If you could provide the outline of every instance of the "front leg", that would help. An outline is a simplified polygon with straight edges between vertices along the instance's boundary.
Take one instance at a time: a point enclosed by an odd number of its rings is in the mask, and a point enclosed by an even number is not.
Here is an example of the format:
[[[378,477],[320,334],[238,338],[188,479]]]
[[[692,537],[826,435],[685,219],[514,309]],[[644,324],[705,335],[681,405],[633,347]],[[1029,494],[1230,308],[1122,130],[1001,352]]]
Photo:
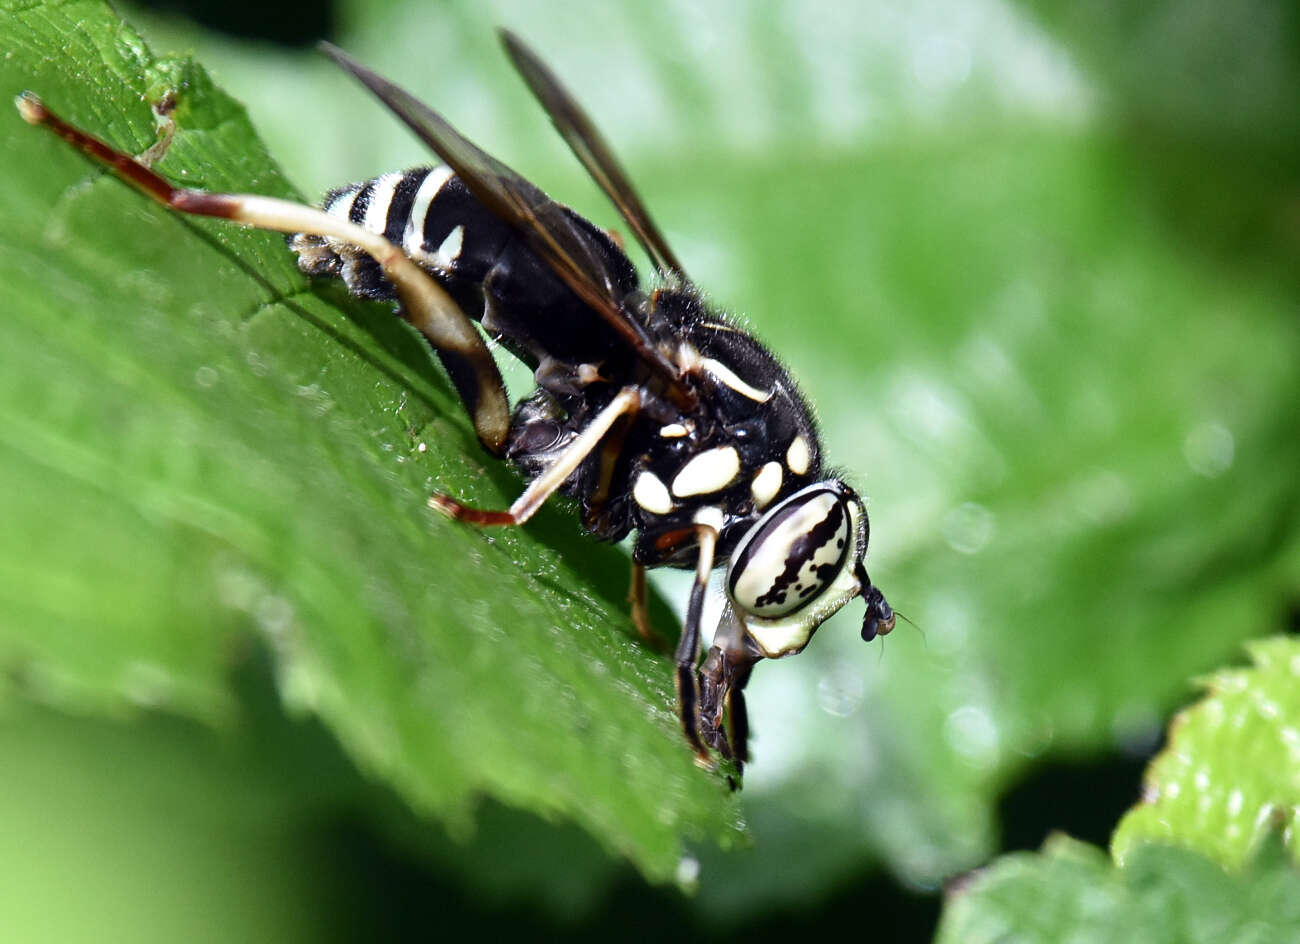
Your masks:
[[[712,645],[700,672],[700,697],[699,720],[703,740],[724,756],[735,761],[739,772],[748,760],[748,717],[743,691],[749,680],[754,665],[763,657],[750,640],[733,608],[728,604]]]
[[[684,734],[695,755],[696,763],[707,768],[713,768],[712,758],[700,738],[699,688],[697,684],[696,667],[700,649],[700,624],[704,598],[712,569],[721,522],[721,513],[716,509],[703,509],[696,517],[695,527],[698,545],[696,576],[692,588],[685,622],[676,652],[676,685],[680,716]]]
[[[744,689],[749,680],[754,662],[750,662],[742,665],[733,664],[733,674],[726,702],[734,756],[739,770],[743,773],[744,766],[749,760],[748,744],[749,732],[749,724]]]

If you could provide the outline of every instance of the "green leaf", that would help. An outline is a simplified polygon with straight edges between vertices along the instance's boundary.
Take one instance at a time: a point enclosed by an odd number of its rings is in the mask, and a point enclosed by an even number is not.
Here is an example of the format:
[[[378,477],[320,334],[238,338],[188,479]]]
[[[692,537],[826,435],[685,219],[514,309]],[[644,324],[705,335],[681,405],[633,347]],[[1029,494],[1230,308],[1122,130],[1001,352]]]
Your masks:
[[[1300,923],[1300,875],[1275,848],[1267,848],[1245,874],[1228,875],[1216,864],[1184,850],[1148,845],[1136,851],[1125,869],[1114,868],[1100,849],[1058,836],[1041,853],[1012,855],[965,879],[950,892],[936,942],[946,944],[1016,941],[1020,944],[1087,944],[1106,940],[1133,941],[1145,944],[1216,944],[1227,941],[1288,944]]]
[[[1059,835],[1049,840],[1042,853],[1009,855],[956,886],[946,904],[938,942],[972,942],[1005,940],[1066,942],[1099,940],[1114,936],[1144,942],[1291,941],[1300,922],[1300,874],[1295,867],[1295,825],[1300,802],[1300,685],[1300,643],[1286,637],[1248,643],[1253,667],[1219,671],[1205,681],[1209,696],[1173,719],[1168,745],[1147,770],[1143,801],[1124,817],[1112,840],[1114,867],[1101,850]]]
[[[438,519],[423,503],[430,490],[446,491],[485,505],[505,505],[521,486],[515,476],[481,452],[426,346],[384,306],[357,304],[335,286],[307,284],[279,236],[169,214],[13,114],[0,127],[0,214],[8,222],[0,236],[0,500],[0,654],[18,693],[77,710],[118,714],[159,707],[222,723],[236,717],[228,676],[254,639],[271,650],[281,697],[291,710],[318,714],[364,771],[393,785],[410,804],[465,833],[476,797],[485,794],[548,818],[572,819],[656,881],[673,877],[687,840],[732,841],[740,828],[725,783],[696,769],[676,730],[670,663],[636,642],[625,611],[626,559],[580,537],[570,508],[552,508],[519,533],[485,533]],[[98,2],[7,4],[0,8],[0,32],[13,46],[0,64],[4,89],[33,89],[67,119],[134,153],[156,140],[149,103],[174,90],[178,132],[158,170],[174,180],[211,189],[294,195],[235,105],[189,60],[155,60],[139,37]]]
[[[1111,842],[1115,859],[1124,864],[1144,843],[1153,842],[1190,848],[1228,868],[1241,869],[1271,832],[1281,826],[1292,855],[1298,858],[1294,833],[1300,813],[1300,642],[1285,637],[1252,642],[1246,647],[1254,664],[1249,668],[1221,670],[1203,681],[1208,696],[1173,719],[1168,744],[1146,772],[1143,801],[1123,818]]]
[[[759,668],[751,688],[756,757],[742,797],[756,844],[740,854],[701,855],[700,912],[716,921],[786,904],[808,905],[874,861],[924,887],[987,858],[996,846],[995,800],[1006,786],[1046,758],[1149,749],[1192,675],[1222,663],[1248,637],[1276,630],[1282,602],[1294,596],[1300,555],[1300,372],[1292,225],[1277,232],[1248,209],[1263,204],[1284,221],[1295,191],[1285,175],[1259,173],[1227,132],[1194,154],[1117,117],[1132,113],[1078,41],[1054,42],[1002,2],[919,5],[866,17],[857,6],[766,0],[750,4],[575,1],[558,6],[515,0],[435,3],[351,3],[336,40],[444,110],[469,136],[602,224],[615,222],[505,62],[490,31],[499,22],[520,31],[572,83],[610,137],[692,274],[720,304],[746,315],[820,407],[829,455],[870,497],[873,577],[926,634],[899,627],[881,660],[856,639],[855,613],[826,625],[803,656]],[[313,55],[230,41],[176,23],[157,32],[181,50],[195,49],[250,111],[291,178],[307,193],[429,159],[412,139]],[[1161,56],[1135,55],[1137,82],[1177,88],[1183,78]],[[1285,50],[1274,41],[1265,67],[1286,76]],[[457,407],[439,414],[464,438]],[[494,478],[504,498],[518,486]]]

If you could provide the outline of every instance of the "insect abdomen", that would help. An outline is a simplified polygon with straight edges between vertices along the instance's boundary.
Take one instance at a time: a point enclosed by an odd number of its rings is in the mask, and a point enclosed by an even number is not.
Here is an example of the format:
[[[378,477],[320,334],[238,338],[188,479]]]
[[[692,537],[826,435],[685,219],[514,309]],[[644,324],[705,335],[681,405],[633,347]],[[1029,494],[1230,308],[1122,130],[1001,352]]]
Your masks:
[[[487,209],[447,166],[437,166],[387,174],[330,191],[321,204],[326,212],[384,236],[440,282],[469,318],[479,321],[515,354],[535,369],[541,364],[598,365],[616,372],[626,366],[613,364],[610,358],[627,355],[625,346],[600,316],[587,307],[512,228]],[[309,275],[341,278],[352,293],[367,298],[394,299],[395,290],[371,255],[336,238],[297,234],[289,239],[290,246],[299,256],[299,267]],[[574,230],[603,261],[619,293],[626,295],[638,288],[636,269],[605,232],[567,208],[561,207]],[[541,385],[562,395],[572,392],[572,383],[552,370],[537,378]]]
[[[510,238],[509,229],[484,209],[447,166],[437,166],[391,173],[335,189],[327,194],[321,206],[327,212],[385,236],[418,263],[445,281],[480,282],[500,255]],[[310,275],[332,275],[342,278],[354,294],[374,298],[393,298],[394,290],[372,257],[336,239],[301,235],[292,237],[289,244],[300,256],[299,266]]]

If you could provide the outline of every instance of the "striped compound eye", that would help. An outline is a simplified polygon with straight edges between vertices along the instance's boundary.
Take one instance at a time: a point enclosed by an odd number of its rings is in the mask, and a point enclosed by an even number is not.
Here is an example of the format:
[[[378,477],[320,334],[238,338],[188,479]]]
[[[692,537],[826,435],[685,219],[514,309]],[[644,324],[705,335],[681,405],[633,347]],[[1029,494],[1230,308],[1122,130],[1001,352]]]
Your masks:
[[[816,599],[840,575],[855,544],[852,520],[844,491],[835,485],[822,483],[805,488],[769,510],[743,538],[733,554],[727,577],[727,592],[736,605],[745,612],[764,619],[775,619],[791,615]]]

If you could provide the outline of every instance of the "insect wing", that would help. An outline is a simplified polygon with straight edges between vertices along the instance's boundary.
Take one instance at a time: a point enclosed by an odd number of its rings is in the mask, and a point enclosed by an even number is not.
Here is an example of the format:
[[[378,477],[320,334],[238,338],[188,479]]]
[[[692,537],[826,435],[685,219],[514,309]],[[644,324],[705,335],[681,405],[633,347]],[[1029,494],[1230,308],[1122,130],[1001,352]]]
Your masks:
[[[595,311],[634,349],[638,356],[684,400],[695,399],[680,379],[679,371],[653,343],[643,327],[625,313],[610,272],[585,235],[576,228],[562,208],[531,183],[462,136],[442,116],[399,87],[371,71],[331,44],[321,43],[322,50],[353,75],[397,115],[422,140],[452,168],[478,200],[500,219],[515,227],[561,280],[585,303]]]
[[[622,166],[586,112],[562,85],[556,76],[524,42],[508,30],[501,29],[500,37],[516,68],[549,115],[554,125],[579,160],[609,198],[632,230],[660,273],[681,283],[689,282],[683,268],[630,182]]]

